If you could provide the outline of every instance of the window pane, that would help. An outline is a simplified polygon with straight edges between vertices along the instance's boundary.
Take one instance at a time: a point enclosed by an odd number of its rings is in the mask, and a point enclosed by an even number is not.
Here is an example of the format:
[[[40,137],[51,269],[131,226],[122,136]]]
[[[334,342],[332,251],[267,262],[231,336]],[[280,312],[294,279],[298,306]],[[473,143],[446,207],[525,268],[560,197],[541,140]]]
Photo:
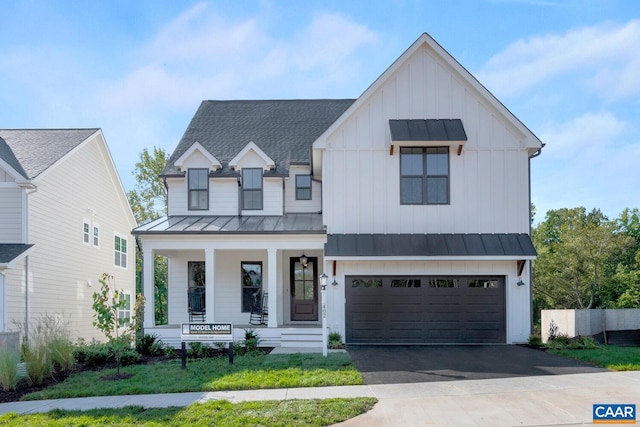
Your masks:
[[[311,177],[308,175],[296,175],[296,200],[311,200]]]
[[[244,189],[262,189],[262,169],[243,169],[243,180],[242,184]]]
[[[401,204],[418,204],[422,203],[422,178],[410,178],[403,177],[401,180]]]
[[[311,185],[311,177],[308,175],[297,175],[296,178],[296,186],[299,187],[310,187]]]
[[[262,209],[262,190],[244,190],[243,195],[243,209],[252,210],[258,210]]]
[[[430,279],[429,282],[429,287],[434,288],[459,288],[459,280],[457,279]]]
[[[296,199],[299,200],[310,200],[311,198],[311,190],[307,188],[298,188],[296,192]]]
[[[448,177],[431,177],[427,179],[427,203],[434,204],[444,204],[448,203]]]
[[[391,280],[391,287],[394,288],[403,288],[412,287],[416,288],[421,287],[421,280],[419,279],[395,279]]]
[[[208,192],[200,190],[190,190],[190,204],[189,209],[196,210],[202,210],[208,208]]]
[[[208,169],[189,169],[188,173],[189,189],[206,189],[208,184]]]
[[[248,287],[258,287],[262,285],[262,265],[258,263],[242,263],[242,285]]]
[[[448,164],[448,152],[441,153],[442,148],[430,148],[427,152],[427,175],[448,175],[449,171]]]
[[[468,287],[473,288],[498,288],[499,284],[498,280],[494,279],[473,279],[468,281]]]
[[[423,157],[421,153],[417,154],[401,154],[401,175],[423,175],[423,163],[422,159]]]

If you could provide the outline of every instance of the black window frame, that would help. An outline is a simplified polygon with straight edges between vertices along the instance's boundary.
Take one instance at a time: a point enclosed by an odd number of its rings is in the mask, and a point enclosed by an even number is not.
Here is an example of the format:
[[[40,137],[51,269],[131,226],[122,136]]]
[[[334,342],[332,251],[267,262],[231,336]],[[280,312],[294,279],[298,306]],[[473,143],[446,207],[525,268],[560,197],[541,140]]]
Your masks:
[[[300,174],[295,176],[295,186],[296,200],[312,200],[312,180],[311,175]],[[304,186],[299,184],[299,178],[308,178],[308,186]],[[308,191],[308,197],[301,195],[301,191],[302,192],[306,191],[304,190]]]
[[[241,312],[246,313],[251,311],[251,306],[262,301],[257,301],[256,298],[258,298],[263,290],[263,273],[264,273],[262,261],[241,261]],[[253,278],[249,275],[254,271],[257,277]],[[246,265],[248,269],[244,269]]]
[[[188,210],[193,211],[209,210],[209,169],[205,168],[189,168],[187,173],[188,201]],[[206,180],[206,184],[205,188],[197,187],[192,187],[192,176],[194,176],[194,182],[195,180],[195,173],[204,173]],[[206,206],[202,207],[201,206],[193,207],[194,196],[197,194],[202,194],[203,192],[206,196],[204,200]],[[201,177],[197,176],[199,182]],[[199,201],[199,198],[196,198],[196,201]],[[194,184],[198,184],[195,181]]]
[[[450,151],[448,146],[438,146],[436,147],[400,147],[400,166],[399,170],[400,176],[400,192],[399,196],[401,205],[450,205]],[[403,159],[403,155],[410,154],[421,154],[421,172],[418,174],[403,174]],[[421,199],[418,201],[414,201],[403,199],[403,186],[406,181],[420,179]],[[428,166],[428,159],[430,155],[441,155],[446,153],[447,159],[447,169],[446,174],[438,173],[430,173]],[[446,201],[434,200],[434,196],[429,193],[428,186],[430,180],[439,179],[446,179]]]
[[[242,168],[242,210],[264,210],[264,185],[263,168]],[[249,180],[245,178],[245,173],[259,173],[260,179],[260,187],[248,187],[247,185]],[[252,194],[254,193],[259,194],[259,207],[247,207],[247,202],[249,199],[246,194]],[[252,203],[255,199],[256,200],[253,196],[251,199]]]

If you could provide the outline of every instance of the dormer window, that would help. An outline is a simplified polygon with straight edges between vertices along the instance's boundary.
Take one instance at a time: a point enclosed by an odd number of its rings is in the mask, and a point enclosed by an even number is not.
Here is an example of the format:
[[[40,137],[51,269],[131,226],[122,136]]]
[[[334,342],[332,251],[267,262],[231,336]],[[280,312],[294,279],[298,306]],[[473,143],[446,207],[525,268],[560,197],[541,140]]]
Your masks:
[[[242,206],[243,210],[263,210],[263,169],[259,168],[246,168],[242,170]]]
[[[188,202],[189,210],[209,210],[209,181],[208,177],[209,171],[208,169],[188,169]]]

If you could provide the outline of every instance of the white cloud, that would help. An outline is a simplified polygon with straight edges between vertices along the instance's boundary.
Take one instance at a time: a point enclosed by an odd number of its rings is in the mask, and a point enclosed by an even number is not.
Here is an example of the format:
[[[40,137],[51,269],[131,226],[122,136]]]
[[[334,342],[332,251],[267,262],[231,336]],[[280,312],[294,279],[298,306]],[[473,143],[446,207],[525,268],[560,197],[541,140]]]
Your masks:
[[[640,196],[640,188],[636,185],[640,180],[640,171],[636,165],[640,152],[640,146],[633,140],[635,132],[632,125],[618,118],[610,112],[588,113],[564,123],[550,125],[541,133],[543,141],[547,143],[540,157],[532,161],[532,179],[533,201],[538,209],[538,221],[543,220],[546,210],[567,207],[584,206],[589,209],[598,208],[611,217],[617,216],[623,208],[635,206]]]
[[[640,42],[640,20],[635,19],[623,24],[608,23],[570,30],[563,34],[542,35],[516,41],[490,59],[477,76],[499,96],[512,96],[520,94],[543,82],[559,77],[573,74],[598,95],[606,99],[613,98],[623,98],[640,94],[640,82],[636,77],[640,69],[640,57],[637,53]]]

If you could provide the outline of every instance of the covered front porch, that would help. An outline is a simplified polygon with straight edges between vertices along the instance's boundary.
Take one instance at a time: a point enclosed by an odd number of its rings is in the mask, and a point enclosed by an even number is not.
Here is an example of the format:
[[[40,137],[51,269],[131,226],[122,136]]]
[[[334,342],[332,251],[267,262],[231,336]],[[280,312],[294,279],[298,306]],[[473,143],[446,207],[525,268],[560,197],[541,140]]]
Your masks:
[[[155,307],[154,257],[158,254],[167,258],[167,324],[157,324],[154,309],[145,309],[143,325],[146,334],[156,334],[165,344],[178,347],[180,343],[180,324],[187,322],[231,322],[234,326],[234,340],[243,340],[246,328],[256,330],[263,346],[320,347],[322,343],[319,278],[324,271],[323,249],[326,238],[323,229],[271,232],[229,232],[189,233],[174,226],[173,231],[153,232],[153,226],[135,229],[143,255],[143,293],[146,299],[145,307]],[[251,311],[260,308],[265,314],[256,318]]]

